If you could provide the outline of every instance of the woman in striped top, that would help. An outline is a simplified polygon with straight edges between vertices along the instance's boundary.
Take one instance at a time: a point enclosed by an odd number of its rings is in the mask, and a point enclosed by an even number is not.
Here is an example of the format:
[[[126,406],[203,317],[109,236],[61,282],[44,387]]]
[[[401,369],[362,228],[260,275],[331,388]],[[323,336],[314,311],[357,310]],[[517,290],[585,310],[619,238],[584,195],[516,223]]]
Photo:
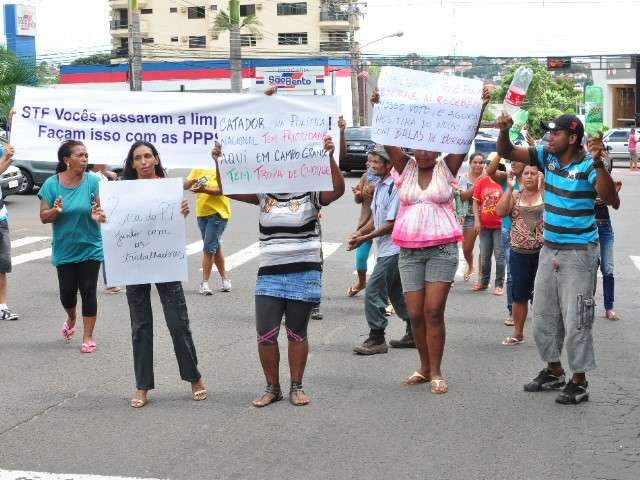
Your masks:
[[[259,224],[260,260],[255,293],[256,323],[259,356],[267,382],[266,391],[252,403],[257,407],[264,407],[283,398],[279,380],[279,358],[278,336],[283,314],[289,343],[288,356],[290,368],[291,384],[289,399],[294,406],[307,405],[311,401],[302,389],[302,380],[308,355],[307,328],[312,308],[320,302],[322,259],[318,215],[322,207],[330,204],[342,196],[345,189],[344,179],[334,158],[334,144],[330,136],[324,138],[324,148],[329,154],[333,186],[333,191],[275,194],[249,194],[227,195],[231,199],[260,206]]]

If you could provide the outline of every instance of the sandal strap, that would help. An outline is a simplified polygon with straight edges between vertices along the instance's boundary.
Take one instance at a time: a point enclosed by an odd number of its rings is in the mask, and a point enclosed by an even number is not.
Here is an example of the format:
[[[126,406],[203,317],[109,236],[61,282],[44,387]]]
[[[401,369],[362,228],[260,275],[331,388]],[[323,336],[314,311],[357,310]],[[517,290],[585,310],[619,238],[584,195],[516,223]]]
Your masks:
[[[282,393],[281,388],[279,384],[267,384],[265,391],[266,394],[271,394],[275,396],[277,398]]]
[[[294,393],[298,391],[302,391],[304,394],[303,386],[301,382],[291,382],[290,393],[290,394]]]

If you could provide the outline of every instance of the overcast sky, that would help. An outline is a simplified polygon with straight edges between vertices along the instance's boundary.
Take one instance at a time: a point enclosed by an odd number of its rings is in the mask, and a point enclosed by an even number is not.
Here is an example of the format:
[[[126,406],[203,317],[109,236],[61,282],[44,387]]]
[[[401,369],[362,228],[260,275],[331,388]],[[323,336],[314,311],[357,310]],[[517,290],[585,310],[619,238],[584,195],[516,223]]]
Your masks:
[[[616,53],[640,53],[640,0],[371,0],[366,0],[366,15],[361,23],[360,42],[365,44],[389,33],[404,31],[404,37],[387,39],[363,49],[367,53],[405,54],[411,52],[434,55],[508,56]],[[19,3],[37,5],[37,48],[40,58],[63,62],[76,56],[110,49],[108,0],[24,0]],[[319,7],[320,0],[309,0],[309,10]],[[274,2],[278,0],[255,0],[265,2]],[[14,2],[0,0],[1,4]]]

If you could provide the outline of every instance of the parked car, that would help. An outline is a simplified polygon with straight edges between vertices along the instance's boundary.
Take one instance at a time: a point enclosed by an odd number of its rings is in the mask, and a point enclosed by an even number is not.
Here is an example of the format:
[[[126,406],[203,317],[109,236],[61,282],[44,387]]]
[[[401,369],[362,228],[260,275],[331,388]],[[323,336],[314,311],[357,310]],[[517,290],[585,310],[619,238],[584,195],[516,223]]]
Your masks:
[[[615,128],[607,131],[603,139],[604,144],[608,150],[614,166],[620,166],[624,163],[627,167],[630,159],[628,148],[628,143],[630,128]]]
[[[57,163],[50,162],[23,160],[16,160],[12,163],[21,170],[22,176],[19,192],[19,194],[28,194],[32,193],[35,187],[40,187],[44,182],[48,178],[56,173],[55,171]],[[120,174],[122,170],[122,165],[109,165],[106,167],[110,170]]]
[[[7,170],[0,175],[0,186],[2,194],[3,199],[9,195],[18,193],[23,180],[23,177],[20,169],[12,165],[7,168]]]
[[[366,170],[367,152],[373,148],[375,144],[372,139],[372,127],[348,127],[345,131],[345,136],[347,147],[346,156],[340,163],[340,167],[342,171],[347,172],[354,170]]]

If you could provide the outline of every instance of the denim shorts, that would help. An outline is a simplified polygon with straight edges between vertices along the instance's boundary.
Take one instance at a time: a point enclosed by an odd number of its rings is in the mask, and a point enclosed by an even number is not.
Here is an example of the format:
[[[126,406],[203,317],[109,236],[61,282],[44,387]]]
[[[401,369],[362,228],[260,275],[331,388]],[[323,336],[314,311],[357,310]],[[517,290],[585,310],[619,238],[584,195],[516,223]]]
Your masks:
[[[321,280],[322,272],[315,270],[310,270],[301,272],[278,274],[258,275],[256,283],[255,295],[259,295],[301,301],[311,303],[320,303],[321,297]]]
[[[197,217],[198,224],[204,244],[203,247],[203,252],[215,253],[220,249],[221,243],[221,238],[227,224],[227,220],[222,218],[219,214],[216,214],[204,217]]]
[[[12,269],[11,252],[11,247],[10,234],[7,220],[2,220],[0,223],[0,273],[10,273]]]
[[[532,253],[521,253],[516,251],[512,248],[510,253],[509,262],[509,268],[512,279],[512,298],[514,302],[521,303],[525,303],[533,298],[534,287],[535,279],[538,267],[539,251]]]
[[[416,249],[401,248],[399,259],[399,268],[403,292],[412,292],[422,290],[426,282],[430,283],[437,282],[451,283],[454,281],[458,265],[459,252],[457,242],[431,247]]]
[[[473,214],[468,214],[464,217],[463,226],[462,224],[463,230],[465,230],[474,229],[475,225],[475,218]]]

